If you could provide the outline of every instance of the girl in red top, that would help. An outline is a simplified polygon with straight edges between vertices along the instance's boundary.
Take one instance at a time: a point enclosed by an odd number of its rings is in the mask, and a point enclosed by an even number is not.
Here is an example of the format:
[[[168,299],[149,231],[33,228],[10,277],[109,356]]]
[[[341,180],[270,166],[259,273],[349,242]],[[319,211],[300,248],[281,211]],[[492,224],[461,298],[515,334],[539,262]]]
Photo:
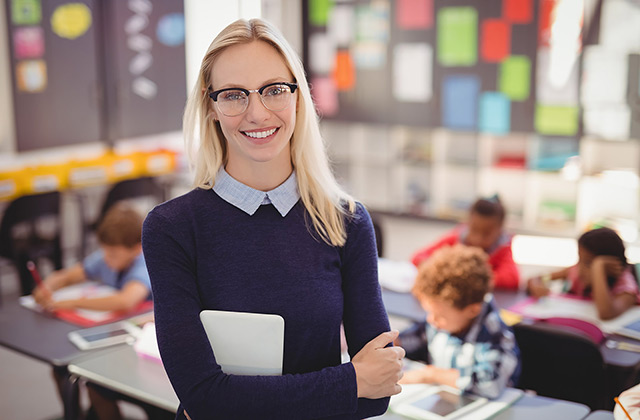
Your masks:
[[[503,229],[505,214],[505,210],[498,197],[494,196],[488,199],[479,199],[471,206],[468,222],[456,228],[435,243],[416,252],[412,258],[412,263],[417,266],[430,257],[433,252],[445,246],[452,246],[459,243],[469,246],[479,247],[485,251],[488,255],[493,274],[493,287],[501,289],[518,289],[519,281],[519,274],[518,269],[513,259],[511,247],[511,236],[505,233]]]

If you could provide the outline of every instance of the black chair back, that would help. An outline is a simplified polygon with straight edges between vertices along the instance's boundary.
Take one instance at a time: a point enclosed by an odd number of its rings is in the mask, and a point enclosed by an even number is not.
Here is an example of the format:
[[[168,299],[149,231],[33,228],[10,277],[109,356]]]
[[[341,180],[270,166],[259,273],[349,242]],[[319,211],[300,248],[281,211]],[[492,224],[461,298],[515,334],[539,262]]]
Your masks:
[[[56,269],[62,268],[61,226],[60,209],[60,193],[56,191],[42,194],[30,195],[20,197],[11,202],[5,210],[0,223],[0,256],[10,261],[16,268],[20,276],[21,290],[22,295],[31,293],[34,285],[33,279],[26,267],[27,261],[31,260],[38,264],[41,259],[48,259]]]
[[[585,335],[561,326],[542,323],[519,323],[512,327],[521,351],[522,363],[522,371],[518,387],[527,390],[533,390],[539,395],[581,403],[587,405],[593,410],[604,408],[606,395],[605,374],[605,365],[599,346]]]

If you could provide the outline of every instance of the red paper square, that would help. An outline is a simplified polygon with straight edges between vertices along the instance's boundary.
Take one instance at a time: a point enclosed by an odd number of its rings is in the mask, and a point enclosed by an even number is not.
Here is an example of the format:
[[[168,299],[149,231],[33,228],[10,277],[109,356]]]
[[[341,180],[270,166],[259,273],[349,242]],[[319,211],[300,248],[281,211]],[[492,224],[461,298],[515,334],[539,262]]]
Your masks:
[[[529,23],[533,20],[533,0],[503,0],[503,18],[512,23],[524,24]]]
[[[433,0],[398,0],[396,3],[396,23],[400,29],[426,29],[433,26]]]
[[[511,41],[511,27],[509,23],[499,19],[487,19],[482,23],[481,30],[481,58],[488,62],[500,62],[510,55]]]

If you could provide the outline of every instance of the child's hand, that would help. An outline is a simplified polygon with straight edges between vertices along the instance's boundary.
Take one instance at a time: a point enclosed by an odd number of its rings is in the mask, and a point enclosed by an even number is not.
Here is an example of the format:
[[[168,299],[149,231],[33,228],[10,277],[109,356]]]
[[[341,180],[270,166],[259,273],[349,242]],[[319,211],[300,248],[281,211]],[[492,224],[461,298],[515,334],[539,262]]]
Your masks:
[[[399,382],[401,384],[412,384],[429,383],[433,383],[432,374],[433,367],[430,364],[421,369],[406,371],[403,377]]]
[[[544,285],[540,277],[536,277],[528,280],[527,285],[527,290],[530,295],[536,298],[543,297],[549,295],[550,289]]]
[[[607,276],[618,277],[623,273],[623,267],[621,262],[618,258],[611,256],[602,256],[602,255],[594,258],[591,265],[591,269],[596,272],[600,272],[604,271]]]
[[[52,301],[50,302],[48,306],[44,307],[48,310],[53,311],[61,309],[74,309],[78,307],[78,302],[79,304],[80,299],[70,299],[72,300]]]
[[[52,297],[52,291],[47,285],[43,284],[35,288],[32,295],[36,303],[45,308],[49,306],[53,302]]]

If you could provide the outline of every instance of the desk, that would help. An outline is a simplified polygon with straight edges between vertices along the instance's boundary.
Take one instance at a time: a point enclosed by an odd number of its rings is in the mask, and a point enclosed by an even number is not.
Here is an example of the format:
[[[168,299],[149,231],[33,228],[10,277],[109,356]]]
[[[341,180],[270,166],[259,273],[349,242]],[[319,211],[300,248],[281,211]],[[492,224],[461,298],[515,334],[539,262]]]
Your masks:
[[[68,368],[71,373],[87,379],[93,382],[134,398],[169,411],[175,412],[179,406],[179,401],[162,366],[159,362],[138,356],[130,345],[116,346],[111,351],[96,355],[83,358],[70,364]]]
[[[89,356],[98,355],[110,351],[112,348],[107,348],[84,351],[80,350],[68,340],[67,335],[70,331],[76,330],[81,327],[67,323],[49,315],[44,314],[22,307],[16,299],[12,300],[6,299],[0,307],[0,345],[49,364],[55,367],[65,367],[73,360]],[[79,414],[75,405],[78,397],[78,384],[70,381],[65,384],[63,392],[64,408],[64,416],[66,420],[76,420]],[[55,382],[47,377],[42,380],[51,380],[51,386],[55,387]]]
[[[613,408],[613,397],[637,383],[637,379],[640,374],[640,353],[608,348],[603,342],[599,347],[607,367],[608,392],[611,398],[609,398],[611,406],[608,408]],[[400,293],[382,289],[382,296],[386,309],[389,314],[409,319],[413,321],[423,321],[426,314],[415,298],[410,293]],[[494,298],[499,308],[507,308],[527,297],[523,292],[495,291]],[[638,342],[630,338],[614,335],[610,337],[618,341]]]
[[[590,413],[584,420],[613,420],[614,418],[612,411],[598,410]]]
[[[582,420],[589,412],[589,408],[582,404],[559,400],[544,397],[527,395],[525,394],[511,406],[492,418],[492,420]],[[387,414],[373,418],[381,420],[406,420],[406,417],[390,412],[385,413]],[[604,418],[596,420],[604,420]]]

